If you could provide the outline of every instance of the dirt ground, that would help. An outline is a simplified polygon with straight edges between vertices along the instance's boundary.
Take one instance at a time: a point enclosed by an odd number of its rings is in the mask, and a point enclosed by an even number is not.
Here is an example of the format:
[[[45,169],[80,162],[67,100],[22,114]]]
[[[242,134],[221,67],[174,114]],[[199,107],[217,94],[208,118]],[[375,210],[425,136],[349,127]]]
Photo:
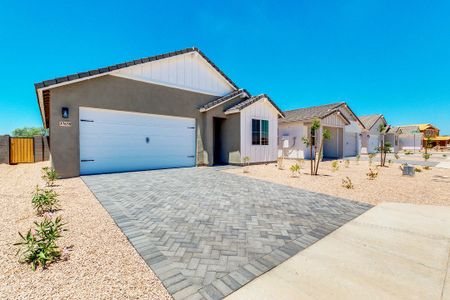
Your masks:
[[[56,214],[62,216],[68,230],[59,242],[59,246],[74,246],[67,261],[60,261],[51,265],[45,270],[32,271],[29,265],[19,264],[16,255],[17,247],[11,245],[19,240],[18,231],[26,232],[37,218],[31,204],[31,194],[36,184],[44,185],[40,177],[40,169],[47,163],[37,163],[12,166],[0,164],[0,240],[0,299],[121,299],[125,298],[162,299],[172,299],[162,284],[131,245],[107,213],[79,178],[59,180],[55,189],[60,196],[62,209]]]
[[[429,170],[424,170],[413,177],[403,176],[398,164],[393,164],[388,167],[378,168],[379,174],[375,180],[368,180],[369,161],[351,161],[347,169],[343,160],[339,161],[339,170],[333,172],[330,161],[320,163],[319,176],[310,176],[310,161],[303,161],[301,175],[293,177],[288,167],[297,161],[285,160],[283,164],[283,170],[278,169],[277,164],[255,165],[247,167],[249,172],[244,174],[243,168],[226,169],[227,172],[273,182],[312,191],[350,199],[373,204],[378,204],[384,202],[392,202],[439,205],[450,205],[450,169],[433,168]],[[354,186],[353,190],[342,187],[342,181],[346,176],[350,178]],[[375,169],[375,162],[371,168]]]

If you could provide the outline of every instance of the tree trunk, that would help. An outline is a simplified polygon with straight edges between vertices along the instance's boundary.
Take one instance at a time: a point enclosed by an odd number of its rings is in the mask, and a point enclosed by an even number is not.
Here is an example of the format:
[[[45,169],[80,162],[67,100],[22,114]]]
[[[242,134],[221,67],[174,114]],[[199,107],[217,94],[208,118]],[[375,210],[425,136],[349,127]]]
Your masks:
[[[323,148],[324,138],[322,137],[320,145],[319,155],[317,161],[314,172],[314,175],[317,175],[318,173],[318,169],[322,154],[323,150]]]
[[[312,152],[313,148],[312,141],[312,137],[310,140],[310,154],[311,170],[311,175],[313,175],[313,167],[314,169],[313,162],[313,154]]]

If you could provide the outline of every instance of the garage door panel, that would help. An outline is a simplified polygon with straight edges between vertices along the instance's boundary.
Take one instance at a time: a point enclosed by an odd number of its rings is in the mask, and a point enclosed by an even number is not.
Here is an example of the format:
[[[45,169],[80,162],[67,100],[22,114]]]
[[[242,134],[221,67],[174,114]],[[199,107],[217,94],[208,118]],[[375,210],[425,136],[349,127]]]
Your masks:
[[[80,174],[89,174],[130,171],[165,168],[195,166],[195,119],[135,113],[89,108],[80,108]]]

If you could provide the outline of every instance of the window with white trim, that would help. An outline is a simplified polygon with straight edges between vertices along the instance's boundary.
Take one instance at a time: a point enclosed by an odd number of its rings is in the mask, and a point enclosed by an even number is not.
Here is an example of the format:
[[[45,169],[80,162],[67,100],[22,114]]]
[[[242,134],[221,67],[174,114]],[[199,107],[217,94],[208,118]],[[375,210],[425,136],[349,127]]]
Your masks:
[[[267,120],[256,119],[252,119],[252,145],[269,145],[269,121]]]

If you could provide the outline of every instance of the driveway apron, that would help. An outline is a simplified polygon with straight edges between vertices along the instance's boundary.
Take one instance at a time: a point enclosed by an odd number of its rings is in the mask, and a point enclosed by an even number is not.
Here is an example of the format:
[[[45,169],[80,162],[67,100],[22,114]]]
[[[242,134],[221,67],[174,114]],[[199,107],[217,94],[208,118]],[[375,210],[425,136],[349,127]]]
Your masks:
[[[250,281],[273,268],[369,209],[371,205],[351,201],[335,197],[223,172],[218,168],[187,168],[86,176],[82,178],[146,262],[161,280],[174,299],[220,299],[238,289]]]

